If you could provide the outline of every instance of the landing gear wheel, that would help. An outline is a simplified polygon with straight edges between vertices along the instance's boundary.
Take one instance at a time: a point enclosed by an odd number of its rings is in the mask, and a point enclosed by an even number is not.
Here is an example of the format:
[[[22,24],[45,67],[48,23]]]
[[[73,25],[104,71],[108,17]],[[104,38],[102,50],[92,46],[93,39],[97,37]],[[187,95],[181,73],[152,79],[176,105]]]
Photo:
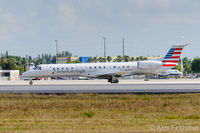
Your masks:
[[[117,79],[113,80],[112,79],[111,83],[118,83],[120,81]]]
[[[148,75],[146,75],[144,81],[149,81]]]
[[[28,83],[31,85],[33,85],[33,81],[32,80]]]

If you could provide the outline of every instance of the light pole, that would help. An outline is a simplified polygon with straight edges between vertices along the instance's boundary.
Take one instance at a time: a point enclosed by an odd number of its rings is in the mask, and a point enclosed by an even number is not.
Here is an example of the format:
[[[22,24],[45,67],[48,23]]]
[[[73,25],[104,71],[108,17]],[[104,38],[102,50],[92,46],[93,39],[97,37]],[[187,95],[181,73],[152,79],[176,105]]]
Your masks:
[[[58,62],[58,40],[55,40],[56,44],[56,65]]]
[[[103,37],[104,43],[104,54],[105,62],[107,62],[106,55],[106,37]]]
[[[123,58],[122,56],[124,63],[125,61],[125,48],[124,39],[124,37],[122,41],[123,45],[122,47],[123,47],[122,53],[123,51]]]

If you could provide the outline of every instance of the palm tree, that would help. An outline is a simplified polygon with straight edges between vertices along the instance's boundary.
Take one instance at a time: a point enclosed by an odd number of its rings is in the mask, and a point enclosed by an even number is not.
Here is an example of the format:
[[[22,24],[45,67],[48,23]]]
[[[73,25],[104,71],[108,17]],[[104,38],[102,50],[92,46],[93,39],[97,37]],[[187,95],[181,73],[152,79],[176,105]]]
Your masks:
[[[115,62],[121,62],[123,60],[121,56],[120,55],[118,56],[117,57],[114,61]]]
[[[136,61],[139,61],[140,59],[140,57],[136,57]]]
[[[97,57],[93,57],[92,59],[93,60],[91,61],[96,63],[98,61]]]
[[[109,63],[112,59],[112,57],[111,56],[107,56],[107,60]]]
[[[130,61],[135,61],[135,58],[133,57],[131,57]]]
[[[124,62],[129,62],[130,61],[130,57],[126,55],[124,57]]]
[[[92,58],[89,58],[88,61],[90,64],[92,62]]]
[[[183,57],[183,61],[182,59],[183,63],[184,73],[186,74],[191,73],[192,69],[191,71],[191,60],[189,60],[186,56],[184,59]]]
[[[103,62],[103,58],[101,57],[100,56],[97,60],[100,62]]]

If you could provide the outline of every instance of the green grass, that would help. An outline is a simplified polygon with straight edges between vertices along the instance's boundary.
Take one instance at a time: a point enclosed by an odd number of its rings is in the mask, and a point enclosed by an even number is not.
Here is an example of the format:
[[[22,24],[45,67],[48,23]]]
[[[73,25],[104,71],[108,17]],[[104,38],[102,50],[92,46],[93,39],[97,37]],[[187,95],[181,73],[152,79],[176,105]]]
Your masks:
[[[120,132],[128,133],[133,132],[193,132],[191,133],[200,132],[200,94],[184,94],[150,95],[133,95],[129,94],[119,95],[79,94],[51,95],[18,94],[0,94],[0,132],[77,132],[75,133],[84,132],[113,132],[111,133]],[[178,127],[187,127],[187,126],[191,127],[183,130]]]

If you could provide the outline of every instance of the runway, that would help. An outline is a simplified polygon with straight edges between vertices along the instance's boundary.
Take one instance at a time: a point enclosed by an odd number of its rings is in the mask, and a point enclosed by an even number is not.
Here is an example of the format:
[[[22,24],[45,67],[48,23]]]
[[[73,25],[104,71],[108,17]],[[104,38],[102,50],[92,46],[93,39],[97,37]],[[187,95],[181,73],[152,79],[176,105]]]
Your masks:
[[[200,83],[194,83],[190,84],[184,83],[161,83],[153,84],[149,83],[147,84],[75,84],[55,85],[32,85],[34,86],[26,85],[0,85],[0,93],[14,93],[18,94],[23,93],[46,94],[56,94],[85,93],[93,93],[114,94],[120,94],[127,93],[142,94],[171,93],[200,93]]]

